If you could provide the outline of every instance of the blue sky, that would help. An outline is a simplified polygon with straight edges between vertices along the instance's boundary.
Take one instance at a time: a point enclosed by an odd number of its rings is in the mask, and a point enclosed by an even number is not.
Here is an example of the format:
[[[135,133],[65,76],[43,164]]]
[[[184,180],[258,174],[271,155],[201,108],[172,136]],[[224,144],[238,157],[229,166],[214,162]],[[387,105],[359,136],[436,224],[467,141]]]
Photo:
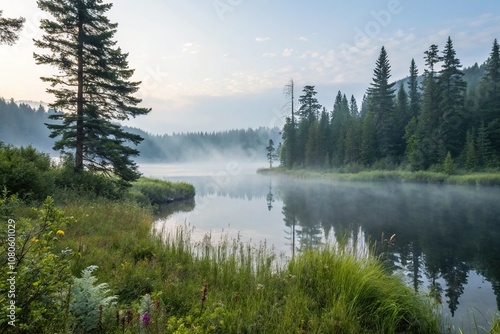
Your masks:
[[[133,120],[129,124],[153,133],[166,133],[188,131],[209,131],[226,129],[281,125],[285,101],[282,89],[291,78],[295,80],[297,97],[304,85],[315,85],[319,102],[331,110],[338,89],[348,96],[352,94],[360,101],[371,80],[375,62],[382,46],[386,47],[392,68],[393,79],[406,77],[411,59],[415,58],[419,71],[424,69],[423,52],[433,43],[442,48],[448,36],[452,38],[458,57],[466,67],[487,59],[494,39],[500,37],[500,1],[470,1],[362,0],[341,3],[337,1],[229,0],[122,0],[115,2],[107,17],[119,24],[116,39],[120,47],[129,54],[130,67],[136,70],[133,80],[143,81],[139,95],[143,100],[143,106],[154,108],[150,115]],[[55,73],[51,68],[35,64],[32,55],[34,49],[32,39],[40,37],[39,19],[48,16],[38,9],[34,0],[0,0],[0,6],[6,16],[25,16],[28,21],[16,46],[0,46],[0,97],[51,102],[53,97],[44,92],[47,86],[38,77]]]

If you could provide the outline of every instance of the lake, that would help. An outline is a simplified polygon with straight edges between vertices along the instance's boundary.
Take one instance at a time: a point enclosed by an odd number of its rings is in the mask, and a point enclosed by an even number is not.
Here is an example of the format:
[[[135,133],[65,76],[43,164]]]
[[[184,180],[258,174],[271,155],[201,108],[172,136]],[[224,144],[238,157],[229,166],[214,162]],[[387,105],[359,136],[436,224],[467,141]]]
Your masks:
[[[294,253],[329,242],[338,242],[346,239],[356,240],[358,245],[372,245],[376,242],[375,252],[385,260],[388,270],[402,276],[415,291],[430,294],[440,304],[444,315],[450,324],[472,333],[471,325],[475,323],[487,328],[500,304],[500,188],[442,185],[428,185],[372,182],[343,182],[319,180],[302,180],[285,177],[255,174],[258,167],[265,167],[265,163],[253,164],[235,161],[206,164],[143,164],[139,169],[145,176],[192,183],[196,188],[195,200],[172,204],[161,211],[154,226],[155,230],[172,229],[179,224],[188,224],[194,228],[193,238],[201,240],[205,234],[211,233],[213,241],[226,235],[257,244],[264,242],[276,251],[290,257]],[[387,242],[394,235],[393,243]]]

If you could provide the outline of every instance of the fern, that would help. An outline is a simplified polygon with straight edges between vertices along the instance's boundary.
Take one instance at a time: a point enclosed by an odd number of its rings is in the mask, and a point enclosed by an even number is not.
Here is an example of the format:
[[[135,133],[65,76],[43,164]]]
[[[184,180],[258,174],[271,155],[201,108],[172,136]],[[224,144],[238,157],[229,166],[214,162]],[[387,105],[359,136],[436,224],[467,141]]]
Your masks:
[[[97,266],[90,266],[82,271],[82,278],[74,278],[74,285],[72,290],[73,298],[70,307],[70,311],[75,319],[75,326],[77,331],[82,331],[85,333],[91,333],[96,332],[99,326],[100,316],[100,307],[102,306],[103,309],[108,308],[116,303],[117,296],[107,296],[110,291],[107,283],[103,283],[95,285],[97,278],[91,274],[97,269]]]

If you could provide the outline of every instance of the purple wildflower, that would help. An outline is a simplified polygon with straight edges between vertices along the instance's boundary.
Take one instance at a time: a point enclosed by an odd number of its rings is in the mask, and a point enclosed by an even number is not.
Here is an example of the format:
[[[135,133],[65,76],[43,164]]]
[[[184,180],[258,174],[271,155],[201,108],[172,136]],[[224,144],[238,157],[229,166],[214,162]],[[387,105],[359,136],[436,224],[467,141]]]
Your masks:
[[[141,319],[143,323],[146,327],[149,326],[151,320],[150,316],[148,312],[146,312],[142,315]]]

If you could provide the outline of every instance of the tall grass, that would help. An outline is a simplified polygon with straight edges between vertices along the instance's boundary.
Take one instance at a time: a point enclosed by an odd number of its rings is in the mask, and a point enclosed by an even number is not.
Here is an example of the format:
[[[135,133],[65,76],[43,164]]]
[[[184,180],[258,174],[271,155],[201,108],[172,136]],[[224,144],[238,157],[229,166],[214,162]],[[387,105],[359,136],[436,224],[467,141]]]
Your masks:
[[[490,334],[500,334],[500,314],[497,314],[493,321],[492,327],[490,331]]]
[[[67,204],[64,209],[68,215],[73,215],[78,221],[66,230],[66,246],[80,250],[81,256],[73,269],[75,274],[91,264],[99,266],[98,279],[109,283],[124,309],[137,307],[138,301],[145,294],[154,295],[163,313],[154,324],[159,332],[173,332],[182,328],[201,333],[401,333],[438,333],[440,324],[429,302],[413,293],[399,278],[386,274],[380,263],[373,257],[361,257],[345,249],[331,247],[306,252],[289,261],[263,243],[256,245],[242,242],[239,238],[214,240],[208,234],[202,241],[193,242],[189,226],[173,230],[163,238],[151,236],[151,213],[135,203],[99,200],[86,203]],[[130,325],[130,334],[137,327]]]

